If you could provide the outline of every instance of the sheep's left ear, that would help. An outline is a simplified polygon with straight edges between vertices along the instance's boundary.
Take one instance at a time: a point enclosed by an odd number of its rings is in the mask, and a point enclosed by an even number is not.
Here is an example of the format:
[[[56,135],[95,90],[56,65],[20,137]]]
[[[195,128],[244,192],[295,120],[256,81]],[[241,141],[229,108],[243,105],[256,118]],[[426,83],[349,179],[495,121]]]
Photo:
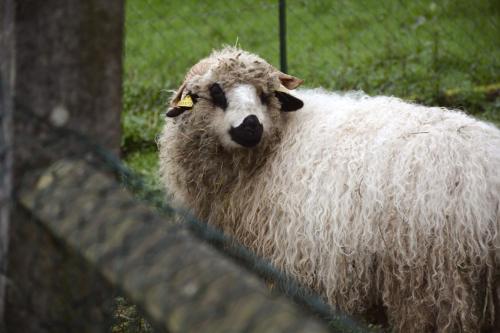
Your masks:
[[[278,70],[278,75],[281,85],[279,89],[275,93],[281,104],[281,110],[287,112],[295,111],[303,107],[303,101],[297,98],[289,93],[289,89],[294,89],[303,83],[303,80],[293,76],[284,73]]]
[[[184,112],[192,109],[194,105],[194,101],[197,97],[195,95],[187,94],[183,99],[178,101],[175,106],[169,109],[166,114],[167,117],[176,117]]]
[[[303,107],[304,104],[303,101],[292,95],[285,90],[287,89],[281,89],[274,92],[281,104],[281,110],[285,112],[288,112],[295,111]]]
[[[304,81],[303,80],[293,76],[278,71],[278,77],[280,81],[280,82],[285,88],[290,89],[294,89],[301,85]]]

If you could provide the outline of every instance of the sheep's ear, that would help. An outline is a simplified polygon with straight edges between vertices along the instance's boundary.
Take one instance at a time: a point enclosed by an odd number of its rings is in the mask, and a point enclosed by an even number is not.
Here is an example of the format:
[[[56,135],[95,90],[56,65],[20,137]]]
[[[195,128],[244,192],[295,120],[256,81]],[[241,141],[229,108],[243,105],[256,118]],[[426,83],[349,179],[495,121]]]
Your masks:
[[[275,94],[281,104],[281,110],[285,112],[288,112],[295,111],[303,107],[304,104],[303,101],[288,93],[283,91],[277,90],[279,91],[275,91]]]
[[[169,109],[168,109],[166,113],[166,116],[169,117],[176,117],[188,110],[187,109],[179,107],[173,107]]]
[[[301,85],[304,81],[303,80],[293,76],[280,72],[279,71],[278,77],[282,85],[288,89],[294,89]]]
[[[174,117],[178,116],[188,110],[192,109],[194,105],[194,97],[191,96],[191,94],[187,94],[183,99],[177,102],[175,106],[169,109],[166,114],[167,117]]]
[[[180,101],[184,91],[186,87],[186,82],[183,82],[182,84],[177,91],[175,95],[172,99],[170,103],[171,106],[174,107],[176,106],[179,101]]]

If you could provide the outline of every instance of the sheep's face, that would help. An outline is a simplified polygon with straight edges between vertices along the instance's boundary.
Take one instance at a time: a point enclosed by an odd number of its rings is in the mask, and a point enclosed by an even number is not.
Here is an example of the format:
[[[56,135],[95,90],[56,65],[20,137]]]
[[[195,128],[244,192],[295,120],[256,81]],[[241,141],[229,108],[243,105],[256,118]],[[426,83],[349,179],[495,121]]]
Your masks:
[[[239,84],[229,90],[225,94],[218,83],[214,83],[210,88],[212,100],[216,108],[212,124],[213,129],[223,145],[228,148],[236,148],[243,147],[250,148],[259,144],[265,131],[267,136],[271,125],[270,112],[273,110],[268,110],[268,106],[263,99],[260,99],[256,87],[250,84]]]
[[[261,146],[278,136],[284,121],[284,112],[294,111],[300,109],[304,103],[295,97],[284,87],[284,83],[290,86],[291,80],[296,80],[291,86],[299,85],[301,80],[281,73],[263,60],[254,55],[237,50],[214,59],[206,65],[206,70],[199,74],[193,75],[186,80],[174,99],[172,107],[166,114],[170,117],[181,116],[178,122],[184,126],[191,126],[202,129],[205,143],[208,135],[216,139],[227,150],[254,148]]]

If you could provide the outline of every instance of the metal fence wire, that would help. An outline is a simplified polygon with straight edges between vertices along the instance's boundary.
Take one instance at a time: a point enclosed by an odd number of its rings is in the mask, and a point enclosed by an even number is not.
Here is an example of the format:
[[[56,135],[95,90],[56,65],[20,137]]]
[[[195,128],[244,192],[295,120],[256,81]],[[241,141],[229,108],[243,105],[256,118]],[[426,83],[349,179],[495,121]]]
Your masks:
[[[393,95],[422,103],[459,108],[488,120],[500,123],[500,2],[488,0],[471,1],[353,0],[240,0],[236,1],[152,0],[128,0],[126,18],[125,73],[124,81],[125,131],[124,136],[125,158],[141,172],[152,173],[141,161],[148,153],[155,159],[155,139],[162,126],[165,108],[170,92],[179,86],[189,68],[212,51],[225,45],[235,45],[258,54],[275,66],[303,79],[306,87],[321,87],[334,90],[362,90],[369,94]]]
[[[379,94],[392,95],[430,105],[438,105],[456,108],[500,124],[500,2],[492,0],[445,0],[433,1],[389,0],[383,1],[361,0],[303,0],[287,1],[283,11],[287,21],[280,21],[279,8],[286,2],[275,0],[202,1],[186,0],[129,0],[127,4],[124,90],[125,114],[124,121],[126,146],[133,147],[145,142],[152,146],[163,121],[163,114],[171,91],[180,85],[187,70],[210,52],[226,44],[235,45],[258,54],[276,67],[280,65],[280,24],[286,29],[286,59],[288,72],[305,80],[304,87],[321,87],[339,91],[360,90],[373,95]],[[142,130],[135,131],[140,121]]]
[[[0,47],[0,205],[0,265],[1,301],[0,332],[101,332],[128,333],[135,332],[238,331],[259,332],[277,329],[284,332],[325,332],[329,329],[344,332],[365,332],[365,324],[344,313],[331,308],[313,292],[299,285],[293,277],[284,274],[216,229],[180,210],[174,211],[164,194],[123,163],[118,156],[120,96],[121,2],[53,2],[46,5],[36,2],[9,1],[0,1],[0,9],[9,8],[8,12],[0,11],[0,46],[8,45],[10,50]],[[130,148],[123,141],[123,155],[128,156]],[[6,220],[4,209],[12,215]],[[110,14],[116,14],[115,20],[108,19]],[[14,184],[11,193],[8,181]],[[7,61],[4,54],[13,55]]]
[[[230,284],[232,279],[250,280],[250,284],[266,289],[262,281],[244,275],[249,270],[271,285],[276,298],[283,294],[294,300],[310,319],[312,314],[328,323],[332,332],[367,332],[371,331],[362,320],[331,308],[312,291],[298,284],[295,279],[280,272],[267,261],[257,256],[215,228],[195,218],[185,211],[173,209],[163,192],[149,186],[142,176],[130,169],[114,154],[83,133],[63,127],[57,127],[20,103],[17,110],[17,119],[29,123],[38,131],[47,133],[38,140],[22,139],[22,144],[34,153],[33,160],[46,160],[69,145],[73,147],[70,153],[47,169],[37,171],[24,181],[28,184],[34,182],[34,186],[22,185],[16,192],[27,224],[17,229],[11,241],[30,244],[15,255],[23,261],[10,262],[10,270],[24,272],[21,279],[6,276],[10,290],[10,298],[23,305],[23,309],[6,309],[11,321],[28,320],[43,313],[44,322],[32,324],[33,333],[39,329],[55,332],[71,332],[89,326],[83,314],[89,307],[101,314],[92,327],[97,330],[104,325],[113,333],[140,333],[163,332],[162,318],[182,316],[182,309],[188,313],[199,310],[200,314],[190,315],[190,322],[176,328],[191,331],[196,327],[207,328],[206,320],[214,320],[214,327],[228,332],[234,329],[217,323],[212,312],[219,311],[220,318],[233,315],[238,317],[243,305],[238,299],[251,291]],[[55,303],[48,309],[41,308],[35,292],[37,288],[54,291],[62,289],[66,298],[77,298],[70,309]],[[297,310],[292,307],[287,310],[292,318],[280,317],[283,325],[293,325],[287,332],[316,332],[317,327],[306,319],[302,322],[290,322]],[[221,280],[229,284],[222,288],[231,296],[224,300],[226,307],[217,309],[207,293],[220,291]],[[206,285],[197,285],[199,276],[195,273],[205,271],[221,269],[228,275],[219,277]],[[264,311],[248,322],[256,332],[270,323],[260,322],[259,316],[265,317],[274,313],[275,299]],[[215,248],[229,260],[225,265],[203,258]],[[45,262],[47,267],[57,270],[52,280],[39,273],[36,263]],[[104,286],[113,298],[90,291],[102,283],[101,274],[107,282]],[[151,296],[164,290],[168,290],[168,298],[151,301]],[[75,258],[66,253],[76,249],[80,253]],[[235,263],[244,269],[235,272],[230,266]],[[83,271],[71,271],[75,264]],[[33,233],[28,225],[35,226],[37,232]],[[199,242],[203,251],[197,251],[196,246]],[[136,196],[127,196],[125,189]],[[178,222],[171,224],[175,214]],[[42,231],[49,229],[50,235]]]
[[[173,210],[158,187],[155,175],[157,155],[155,140],[162,127],[166,101],[181,82],[188,68],[217,48],[230,44],[257,53],[276,67],[280,67],[280,0],[205,1],[185,0],[127,0],[126,5],[123,98],[124,111],[121,150],[125,163],[84,134],[56,124],[59,120],[29,105],[30,101],[15,100],[15,123],[33,129],[31,133],[44,133],[39,138],[16,136],[16,144],[33,154],[31,160],[60,160],[59,153],[73,147],[72,153],[45,170],[32,174],[15,190],[14,217],[28,222],[17,227],[10,241],[18,246],[16,257],[9,257],[9,270],[20,273],[16,281],[4,267],[0,267],[0,281],[6,280],[9,297],[25,307],[21,310],[5,309],[8,315],[20,322],[37,315],[51,320],[32,325],[32,330],[71,332],[77,327],[92,327],[82,315],[82,323],[66,321],[85,309],[106,307],[100,319],[115,333],[164,331],[165,313],[169,313],[169,324],[175,326],[198,300],[187,286],[165,285],[166,280],[188,281],[204,252],[195,252],[195,247],[203,243],[203,251],[223,256],[227,261],[204,262],[205,272],[216,268],[229,273],[227,278],[248,282],[249,289],[234,290],[219,318],[232,313],[237,298],[247,292],[257,298],[268,292],[276,294],[273,303],[259,312],[251,324],[254,332],[267,323],[258,319],[276,310],[274,306],[287,295],[297,303],[292,305],[285,302],[287,319],[307,318],[289,331],[308,331],[314,316],[325,319],[333,332],[361,332],[368,329],[362,321],[331,308],[313,292],[300,286],[293,277],[285,275],[217,230],[183,212]],[[363,90],[370,94],[389,94],[426,103],[458,107],[495,122],[500,122],[500,2],[493,0],[464,1],[348,0],[296,0],[287,2],[281,16],[282,30],[286,28],[287,71],[305,80],[305,86],[341,90]],[[48,309],[41,306],[51,302],[39,298],[36,290],[67,291],[73,302],[71,307],[56,303]],[[194,331],[215,316],[207,302],[194,323],[181,322]],[[33,268],[45,265],[54,269],[55,280],[48,279]],[[89,291],[103,280],[107,281],[106,292],[97,296]],[[0,135],[0,157],[13,146]],[[185,222],[166,226],[165,220],[181,214]],[[83,275],[66,269],[75,266],[82,267]],[[5,245],[0,243],[0,260],[5,256]],[[169,294],[171,298],[158,300],[156,294]],[[270,292],[262,280],[272,283],[275,288]],[[207,282],[201,294],[214,287]],[[152,243],[142,242],[146,235],[152,239]],[[177,271],[179,261],[186,265]],[[151,262],[161,262],[160,266],[151,266]],[[176,254],[162,257],[167,251]],[[263,293],[249,291],[254,287]]]
[[[500,6],[497,1],[486,0],[472,1],[418,1],[396,0],[379,1],[363,0],[296,0],[286,2],[287,56],[289,72],[304,79],[308,87],[322,86],[329,89],[343,90],[360,89],[371,94],[388,94],[435,103],[442,94],[471,90],[498,83],[500,67],[500,26],[499,22]],[[126,80],[131,83],[157,84],[163,88],[177,88],[187,69],[212,50],[225,44],[238,45],[260,55],[279,67],[279,1],[194,1],[132,0],[127,3]]]

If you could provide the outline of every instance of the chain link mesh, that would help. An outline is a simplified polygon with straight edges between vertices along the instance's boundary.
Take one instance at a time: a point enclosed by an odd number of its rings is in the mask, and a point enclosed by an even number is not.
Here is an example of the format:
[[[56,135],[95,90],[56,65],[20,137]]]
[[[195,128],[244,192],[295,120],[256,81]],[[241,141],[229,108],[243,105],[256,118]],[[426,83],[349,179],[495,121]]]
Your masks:
[[[421,1],[399,0],[382,1],[358,0],[298,0],[286,2],[287,56],[288,72],[305,80],[305,87],[322,87],[335,90],[362,90],[369,94],[383,94],[392,95],[430,105],[438,105],[461,109],[484,119],[500,124],[500,6],[497,1],[488,0],[470,1]],[[132,0],[127,2],[124,95],[124,107],[125,149],[132,154],[128,158],[139,171],[149,172],[147,163],[137,161],[134,151],[139,150],[154,165],[154,141],[162,126],[165,107],[171,92],[179,86],[188,68],[215,49],[227,45],[236,45],[257,54],[279,68],[279,1],[192,1]]]
[[[381,2],[365,0],[348,1],[297,0],[287,2],[288,72],[304,79],[307,87],[321,87],[338,90],[363,90],[370,94],[388,94],[429,104],[435,104],[460,108],[491,121],[500,122],[500,18],[500,4],[493,0],[465,1],[418,1],[394,0]],[[126,10],[123,135],[121,152],[126,164],[84,135],[62,128],[54,128],[21,101],[16,101],[18,119],[31,126],[44,128],[42,132],[51,134],[37,139],[23,138],[22,145],[33,144],[34,160],[50,160],[69,145],[75,147],[71,156],[65,155],[66,159],[85,159],[94,169],[122,182],[120,188],[110,187],[99,193],[106,199],[124,187],[132,191],[138,199],[159,209],[168,218],[174,213],[164,198],[156,177],[157,155],[155,140],[163,123],[163,113],[171,90],[178,87],[187,69],[214,49],[226,44],[235,45],[256,53],[279,68],[279,32],[278,1],[248,0],[233,1],[155,0],[128,0]],[[334,330],[361,331],[364,327],[357,320],[329,308],[321,299],[246,250],[235,244],[221,233],[189,217],[183,227],[200,240],[207,242],[226,253],[230,258],[273,284],[275,288],[288,295],[317,315],[329,321]],[[18,286],[27,284],[35,288],[66,288],[75,291],[71,283],[85,278],[90,286],[100,280],[99,273],[91,270],[83,277],[70,276],[62,286],[46,280],[29,269],[35,262],[49,260],[65,274],[63,267],[72,259],[62,255],[55,257],[48,251],[26,251],[26,261],[13,263],[28,273],[23,281],[5,280],[15,296],[31,306],[16,315],[29,317],[39,311],[37,295]],[[57,309],[56,313],[72,313],[82,308],[106,303],[109,308],[105,319],[113,333],[138,332],[152,332],[155,327],[155,317],[147,313],[147,304],[131,304],[124,296],[116,296],[112,305],[83,292],[73,309]],[[101,227],[84,234],[83,221],[73,221],[82,233],[76,240],[96,242],[96,248],[105,245],[103,240],[119,234],[119,228],[111,231]],[[28,240],[35,250],[48,242],[56,249],[64,246],[64,239],[47,237],[41,232]],[[45,329],[70,330],[80,323],[69,323],[60,318],[52,317],[54,321],[42,323]],[[68,200],[91,180],[94,173],[82,175],[83,181],[66,194]],[[55,194],[41,191],[34,205],[35,210],[48,209],[42,204],[44,197]],[[96,206],[88,207],[88,220],[104,208],[104,200]],[[42,231],[46,227],[37,218],[24,211],[28,218]],[[119,248],[127,255],[135,241],[133,237],[125,240],[132,245]],[[10,146],[0,141],[0,158]],[[20,231],[17,243],[32,235]],[[137,275],[135,280],[139,285],[149,278]],[[125,294],[108,286],[113,295]],[[134,258],[143,265],[149,258]],[[116,200],[114,208],[126,209]],[[78,264],[85,265],[85,258],[78,257]],[[137,230],[149,232],[157,226]],[[4,253],[0,245],[0,258]],[[4,278],[2,266],[0,279]]]

